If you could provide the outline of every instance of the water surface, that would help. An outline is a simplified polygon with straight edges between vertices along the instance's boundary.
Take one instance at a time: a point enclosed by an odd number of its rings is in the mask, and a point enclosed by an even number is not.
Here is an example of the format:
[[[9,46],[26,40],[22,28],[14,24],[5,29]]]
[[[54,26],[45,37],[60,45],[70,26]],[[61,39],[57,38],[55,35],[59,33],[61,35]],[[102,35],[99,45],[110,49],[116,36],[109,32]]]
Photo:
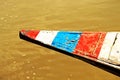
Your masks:
[[[83,61],[61,53],[51,49],[38,45],[19,39],[19,30],[24,29],[28,29],[49,30],[64,30],[71,31],[69,30],[76,31],[120,31],[120,0],[76,0],[72,1],[68,0],[1,0],[0,3],[0,80],[54,80],[81,80],[79,79],[86,80],[119,80],[120,78],[116,75]]]

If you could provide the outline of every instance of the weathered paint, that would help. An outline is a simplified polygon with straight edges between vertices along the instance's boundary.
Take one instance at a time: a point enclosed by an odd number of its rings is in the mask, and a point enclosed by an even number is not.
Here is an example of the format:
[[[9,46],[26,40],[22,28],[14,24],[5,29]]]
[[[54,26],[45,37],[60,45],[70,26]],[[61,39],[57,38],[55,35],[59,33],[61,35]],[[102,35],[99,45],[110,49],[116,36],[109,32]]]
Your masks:
[[[74,54],[79,55],[88,56],[92,57],[97,58],[97,57],[99,53],[99,48],[96,48],[100,45],[102,45],[100,43],[102,42],[99,42],[100,36],[101,38],[101,33],[99,32],[85,32],[83,33],[82,33],[77,45],[75,49]]]
[[[57,48],[74,54],[77,55],[78,55],[91,60],[96,61],[103,64],[113,67],[117,69],[120,69],[120,66],[116,66],[119,65],[120,65],[120,45],[119,47],[120,41],[120,33],[116,32],[107,32],[109,33],[103,32],[72,32],[56,31],[52,31],[40,30],[42,31],[34,30],[20,30],[21,34],[30,38],[41,42]],[[115,65],[116,64],[118,65]]]
[[[32,39],[35,39],[38,34],[40,31],[38,30],[21,30],[21,33],[26,36]]]
[[[45,44],[51,45],[51,44],[58,32],[59,31],[51,31],[41,30],[38,35],[37,35],[35,39],[38,41],[39,41]]]
[[[93,53],[93,56],[90,56],[96,58],[97,59],[99,55],[101,48],[103,44],[104,38],[105,40],[106,32],[101,32],[99,38],[98,43],[97,41],[96,47]]]
[[[115,43],[112,48],[109,58],[109,61],[114,64],[120,65],[120,33],[118,33],[116,39]]]
[[[80,38],[80,34],[82,33],[76,33],[72,32],[71,34],[71,32],[67,32],[61,31],[62,32],[58,32],[57,36],[55,38],[52,43],[52,47],[53,45],[55,47],[69,52],[72,53],[75,48],[77,43],[78,43],[78,39]]]
[[[110,53],[111,50],[115,39],[117,33],[115,32],[108,32],[106,35],[105,39],[103,43],[103,45],[99,54],[98,59],[106,61],[108,61],[108,60]]]

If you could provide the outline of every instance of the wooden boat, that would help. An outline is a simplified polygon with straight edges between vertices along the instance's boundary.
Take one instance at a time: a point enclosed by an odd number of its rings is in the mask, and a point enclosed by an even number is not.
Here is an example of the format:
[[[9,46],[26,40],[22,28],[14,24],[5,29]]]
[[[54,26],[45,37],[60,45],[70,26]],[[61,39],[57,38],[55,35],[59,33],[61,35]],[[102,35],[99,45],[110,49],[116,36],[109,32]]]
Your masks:
[[[56,31],[40,30],[21,30],[20,33],[20,35],[24,36],[31,39],[53,47],[67,52],[71,54],[77,55],[91,60],[114,68],[120,70],[120,32],[85,32],[69,31]]]

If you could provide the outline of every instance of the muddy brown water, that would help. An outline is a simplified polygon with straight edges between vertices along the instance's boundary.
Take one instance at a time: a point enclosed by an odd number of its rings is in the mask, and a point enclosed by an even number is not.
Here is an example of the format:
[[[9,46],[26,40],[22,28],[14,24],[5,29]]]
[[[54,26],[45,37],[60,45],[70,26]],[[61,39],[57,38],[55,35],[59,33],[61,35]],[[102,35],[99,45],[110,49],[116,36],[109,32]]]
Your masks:
[[[19,38],[19,31],[22,29],[27,29],[48,30],[53,30],[80,31],[120,31],[120,0],[67,0],[0,0],[0,80],[120,80],[119,76],[90,64],[80,59],[77,59],[54,50],[23,40]]]

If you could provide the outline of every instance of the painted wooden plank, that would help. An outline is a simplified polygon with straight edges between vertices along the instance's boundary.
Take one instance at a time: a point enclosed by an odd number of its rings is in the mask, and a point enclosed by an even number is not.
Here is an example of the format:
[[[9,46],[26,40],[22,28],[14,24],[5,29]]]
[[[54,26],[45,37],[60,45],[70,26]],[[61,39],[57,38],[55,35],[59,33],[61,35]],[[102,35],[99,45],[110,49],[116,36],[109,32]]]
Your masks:
[[[41,30],[38,35],[37,35],[35,39],[38,41],[39,41],[45,44],[51,45],[53,40],[54,40],[55,36],[57,35],[58,31],[51,31]]]
[[[97,62],[103,64],[114,68],[120,70],[120,66],[118,65],[111,64],[107,62],[101,60],[97,60]]]
[[[118,33],[117,36],[115,43],[112,48],[111,53],[109,57],[110,62],[114,64],[120,65],[120,33]]]
[[[83,57],[91,60],[94,61],[107,65],[120,70],[119,61],[120,63],[120,53],[119,55],[120,49],[120,45],[119,47],[120,41],[120,33],[116,32],[108,32],[108,34],[101,32],[100,33],[92,32],[94,33],[88,36],[89,33],[93,33],[91,32],[85,32],[83,33],[79,32],[67,32],[51,31],[46,31],[40,30],[42,31],[36,30],[21,30],[20,33],[20,35],[22,35],[32,39],[34,39],[48,45],[53,46],[62,50],[64,50],[71,53],[76,54]],[[79,41],[82,40],[81,42],[83,47],[86,47],[83,49],[84,48],[80,48],[82,49],[80,52],[79,47]],[[88,52],[88,54],[86,57],[86,53]],[[111,61],[111,63],[110,63],[107,61]],[[83,36],[83,39],[80,38]],[[76,49],[77,47],[78,45],[78,49]],[[93,48],[95,49],[91,49],[91,47]],[[98,59],[95,58],[99,57],[98,58]],[[83,34],[85,33],[86,33],[87,34]],[[82,35],[87,35],[85,36]],[[27,38],[22,38],[25,39]],[[85,45],[90,45],[88,46]],[[89,50],[87,51],[84,50]],[[115,38],[116,36],[116,40]],[[87,41],[88,39],[88,43]],[[56,43],[57,41],[57,45]],[[118,65],[115,65],[116,64]]]
[[[32,39],[35,39],[39,32],[39,30],[21,30],[21,34],[22,34]]]
[[[61,49],[68,52],[72,53],[76,46],[76,44],[77,44],[80,37],[80,34],[82,33],[77,33],[71,32],[73,33],[69,32],[60,31],[60,33],[59,31],[52,43],[52,46],[57,47],[55,48]]]
[[[117,33],[115,32],[108,32],[106,35],[105,39],[103,43],[103,45],[99,54],[98,58],[99,60],[108,61],[108,60],[112,47]]]
[[[82,33],[77,45],[75,49],[74,54],[82,56],[81,55],[85,56],[83,55],[92,57],[97,58],[97,54],[98,55],[97,50],[95,54],[95,52],[96,46],[97,48],[99,44],[98,43],[100,36],[101,33],[97,32],[86,32]]]
[[[99,55],[101,48],[103,44],[104,38],[105,40],[106,32],[101,32],[100,35],[99,39],[96,45],[96,47],[94,51],[92,56],[90,56],[97,59]]]

